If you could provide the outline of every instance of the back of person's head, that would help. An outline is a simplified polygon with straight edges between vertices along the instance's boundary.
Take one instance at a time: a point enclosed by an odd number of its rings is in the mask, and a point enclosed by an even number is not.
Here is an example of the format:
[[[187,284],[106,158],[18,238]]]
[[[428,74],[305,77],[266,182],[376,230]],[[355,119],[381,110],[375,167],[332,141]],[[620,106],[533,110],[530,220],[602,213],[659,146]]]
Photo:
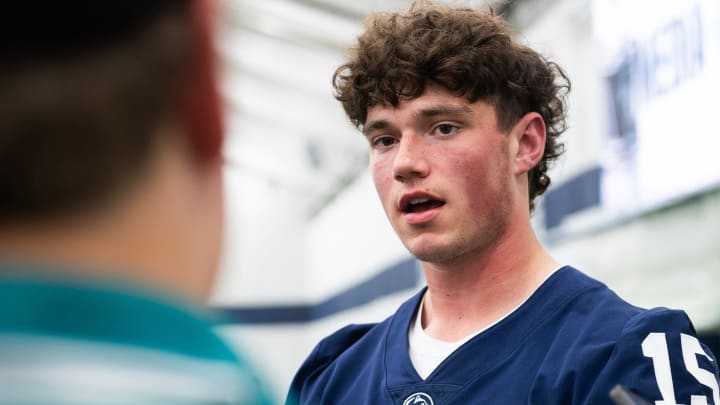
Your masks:
[[[192,35],[189,22],[192,2],[187,0],[115,1],[44,2],[43,9],[34,9],[31,2],[12,2],[4,8],[0,59],[0,223],[34,217],[47,217],[87,208],[110,196],[135,179],[147,163],[158,136],[163,133],[156,130],[182,108],[182,98],[194,69],[199,68],[188,63],[193,60]],[[218,144],[219,134],[206,133],[204,142]]]
[[[63,226],[105,210],[109,219],[127,196],[150,176],[157,157],[167,153],[168,143],[178,150],[186,150],[192,168],[167,169],[192,175],[218,163],[222,141],[221,122],[211,60],[208,2],[203,0],[83,0],[68,2],[44,2],[40,8],[35,2],[11,2],[3,7],[3,24],[0,30],[0,218],[1,229],[47,229]],[[179,201],[166,201],[167,213],[158,212],[156,217],[180,211]],[[157,232],[149,222],[145,230],[135,227],[138,234]],[[184,203],[188,218],[196,215],[189,203]],[[168,240],[177,236],[168,228]],[[203,237],[203,229],[198,229],[196,238]]]
[[[529,203],[532,210],[534,198],[544,192],[551,182],[547,175],[548,165],[563,153],[563,146],[557,139],[565,129],[565,96],[570,87],[568,79],[560,68],[533,50],[513,40],[512,33],[503,20],[491,9],[487,12],[464,8],[454,8],[425,1],[418,1],[406,12],[376,13],[366,22],[366,29],[351,52],[349,61],[336,70],[333,79],[337,99],[341,102],[350,120],[360,129],[365,124],[368,109],[376,105],[398,106],[400,101],[415,98],[421,95],[428,85],[438,85],[452,93],[474,102],[480,100],[490,103],[495,107],[500,129],[507,132],[526,112],[539,112],[547,126],[547,137],[543,159],[529,173]]]

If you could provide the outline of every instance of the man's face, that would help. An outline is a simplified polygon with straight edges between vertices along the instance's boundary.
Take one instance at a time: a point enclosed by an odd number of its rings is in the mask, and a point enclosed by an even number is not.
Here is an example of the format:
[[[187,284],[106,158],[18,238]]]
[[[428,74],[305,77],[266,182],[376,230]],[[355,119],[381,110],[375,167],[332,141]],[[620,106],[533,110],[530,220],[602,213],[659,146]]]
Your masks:
[[[462,97],[457,97],[439,87],[429,87],[420,97],[402,102],[396,107],[380,105],[369,108],[364,130],[371,149],[371,169],[376,188],[386,213],[395,230],[409,251],[423,262],[446,263],[486,252],[505,233],[513,202],[512,155],[508,136],[499,130],[494,106],[482,101],[471,103]]]

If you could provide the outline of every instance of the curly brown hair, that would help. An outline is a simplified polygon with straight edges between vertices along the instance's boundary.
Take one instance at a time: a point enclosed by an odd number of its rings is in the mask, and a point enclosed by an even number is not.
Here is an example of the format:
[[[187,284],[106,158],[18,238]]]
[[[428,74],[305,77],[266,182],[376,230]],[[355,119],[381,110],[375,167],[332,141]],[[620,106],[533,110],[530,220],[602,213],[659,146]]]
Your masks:
[[[527,112],[539,112],[547,127],[547,136],[543,158],[529,173],[529,207],[533,210],[535,197],[544,193],[551,182],[547,174],[548,166],[564,152],[564,145],[557,140],[566,127],[566,98],[570,88],[569,79],[560,67],[530,48],[513,41],[511,31],[503,20],[492,8],[487,12],[464,8],[452,8],[426,2],[416,3],[405,13],[376,13],[366,22],[366,30],[352,49],[349,61],[338,68],[333,75],[334,95],[342,104],[347,115],[355,126],[362,129],[370,107],[383,104],[397,106],[401,100],[415,98],[421,95],[429,84],[438,85],[473,102],[481,100],[491,103],[495,108],[501,130],[508,131]]]

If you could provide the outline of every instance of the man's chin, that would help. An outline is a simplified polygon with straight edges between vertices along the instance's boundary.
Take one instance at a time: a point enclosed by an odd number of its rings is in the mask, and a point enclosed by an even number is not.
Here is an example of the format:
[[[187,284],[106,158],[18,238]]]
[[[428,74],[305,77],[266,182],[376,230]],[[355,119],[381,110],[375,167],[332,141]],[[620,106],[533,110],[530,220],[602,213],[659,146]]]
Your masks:
[[[461,255],[461,250],[459,246],[452,245],[428,244],[406,244],[406,246],[412,255],[417,259],[424,262],[435,263],[444,263],[452,261]]]

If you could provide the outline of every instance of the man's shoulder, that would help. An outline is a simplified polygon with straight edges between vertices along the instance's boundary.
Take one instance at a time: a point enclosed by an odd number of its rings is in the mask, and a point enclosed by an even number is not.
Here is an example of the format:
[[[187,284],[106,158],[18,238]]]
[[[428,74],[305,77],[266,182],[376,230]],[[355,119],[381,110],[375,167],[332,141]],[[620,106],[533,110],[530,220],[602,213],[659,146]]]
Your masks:
[[[315,347],[297,371],[291,383],[285,404],[296,404],[301,403],[301,399],[306,396],[319,395],[316,391],[322,391],[324,384],[318,382],[322,380],[322,375],[334,366],[331,366],[336,360],[362,340],[372,339],[372,343],[379,341],[378,337],[373,340],[370,336],[380,329],[382,324],[369,323],[365,324],[350,324],[338,330],[321,340]]]
[[[680,403],[688,403],[692,395],[712,396],[717,384],[717,366],[713,353],[699,341],[690,318],[684,311],[662,307],[646,309],[630,304],[602,283],[580,273],[565,278],[566,286],[581,285],[560,309],[546,326],[554,338],[560,360],[552,365],[553,373],[571,375],[575,389],[590,403],[606,401],[609,390],[616,384],[621,384],[644,397],[654,400],[677,398]],[[559,363],[568,367],[556,367]]]
[[[320,362],[331,361],[337,357],[359,341],[367,336],[373,329],[380,328],[382,324],[376,323],[367,323],[363,324],[351,324],[341,328],[320,341],[316,347],[314,355],[316,362]]]
[[[333,361],[352,348],[362,351],[361,347],[365,343],[372,347],[376,347],[379,342],[387,333],[393,324],[408,322],[413,315],[416,308],[425,290],[426,289],[422,289],[399,306],[394,313],[381,322],[374,323],[352,324],[343,327],[324,338],[317,345],[306,361],[303,367],[314,364],[316,367]]]
[[[307,398],[321,398],[328,378],[338,378],[344,381],[348,378],[357,379],[357,369],[364,367],[374,367],[378,365],[381,357],[383,342],[393,332],[403,331],[406,335],[407,328],[405,324],[409,322],[425,290],[423,289],[399,306],[395,312],[380,323],[351,324],[341,328],[327,336],[318,343],[296,373],[289,390],[286,404],[307,403]]]
[[[541,314],[544,319],[533,335],[546,334],[548,339],[560,342],[567,348],[562,351],[567,355],[578,355],[578,350],[586,358],[590,358],[587,350],[603,352],[602,358],[606,358],[619,344],[639,345],[651,332],[662,332],[676,335],[681,333],[695,335],[695,331],[689,317],[684,311],[662,307],[647,309],[629,303],[604,284],[572,268],[571,271],[566,271],[551,286],[553,290],[542,296],[546,301],[554,301],[554,305],[549,304]]]
[[[317,344],[312,352],[305,362],[302,368],[310,368],[314,369],[321,368],[325,365],[334,361],[342,355],[350,350],[361,350],[360,346],[365,344],[375,348],[385,335],[390,325],[396,318],[398,314],[397,312],[379,323],[349,324],[337,330],[324,338]]]
[[[614,333],[626,335],[639,330],[680,330],[694,332],[692,324],[685,311],[663,307],[645,308],[630,303],[605,284],[572,267],[572,282],[582,287],[575,290],[579,292],[569,300],[563,311],[565,315],[573,318],[578,322],[591,324],[595,323],[603,325],[603,330],[608,331],[614,328]]]
[[[552,275],[540,288],[527,303],[532,309],[525,311],[532,314],[545,329],[555,330],[559,328],[567,327],[575,330],[602,324],[604,332],[619,333],[625,323],[635,316],[642,314],[645,310],[629,303],[619,296],[605,284],[570,266],[565,266]]]
[[[710,349],[699,341],[690,318],[684,311],[659,307],[642,311],[625,322],[613,346],[612,351],[601,371],[596,377],[595,386],[601,388],[601,392],[608,391],[614,384],[621,384],[651,400],[672,400],[667,403],[690,403],[692,396],[714,397],[713,403],[718,403],[718,374],[717,361]]]
[[[558,284],[564,286],[559,289],[568,291],[566,304],[566,309],[570,312],[579,312],[585,320],[590,320],[594,317],[612,318],[624,322],[645,312],[645,309],[632,304],[621,297],[613,290],[602,282],[572,267],[567,267]]]

